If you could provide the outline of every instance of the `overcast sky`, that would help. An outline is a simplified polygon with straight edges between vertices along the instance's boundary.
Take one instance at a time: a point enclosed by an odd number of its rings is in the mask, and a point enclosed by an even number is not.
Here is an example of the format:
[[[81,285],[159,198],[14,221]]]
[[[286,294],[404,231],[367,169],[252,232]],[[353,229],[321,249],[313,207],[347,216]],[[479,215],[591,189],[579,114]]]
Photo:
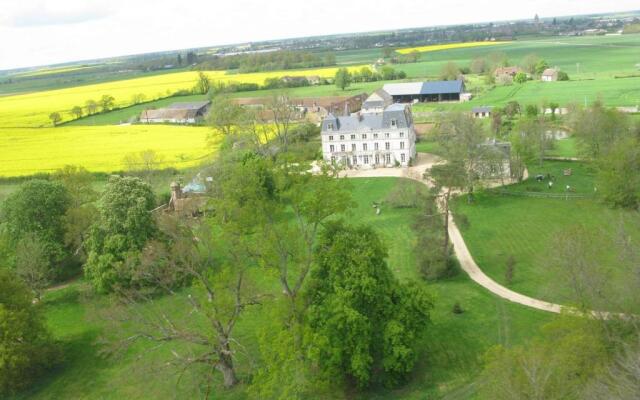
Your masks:
[[[167,50],[283,38],[329,34],[527,18],[532,18],[536,13],[543,17],[632,10],[640,8],[639,0],[439,0],[384,0],[325,0],[319,1],[277,0],[41,0],[0,0],[0,70],[4,69]]]

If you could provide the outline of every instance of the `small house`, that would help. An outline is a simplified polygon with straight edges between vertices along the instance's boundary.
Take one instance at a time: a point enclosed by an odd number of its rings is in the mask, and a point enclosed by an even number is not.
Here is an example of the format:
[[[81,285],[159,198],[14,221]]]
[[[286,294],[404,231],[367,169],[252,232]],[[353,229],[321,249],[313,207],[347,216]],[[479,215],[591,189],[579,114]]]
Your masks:
[[[307,76],[306,78],[309,84],[314,86],[319,85],[321,84],[323,80],[322,79],[320,76],[316,75],[311,75],[313,76]]]
[[[492,108],[493,107],[486,106],[482,106],[480,107],[476,107],[472,108],[472,115],[474,118],[478,118],[482,119],[483,118],[487,118],[491,116]]]
[[[379,113],[383,112],[385,108],[392,104],[393,104],[393,97],[383,89],[378,89],[367,98],[362,105],[362,113]]]
[[[507,77],[514,78],[519,72],[523,72],[521,68],[517,66],[512,66],[508,67],[497,67],[494,73],[495,78]]]
[[[558,79],[558,70],[554,68],[548,68],[543,71],[543,72],[541,76],[541,80],[544,82],[548,82],[557,81]]]

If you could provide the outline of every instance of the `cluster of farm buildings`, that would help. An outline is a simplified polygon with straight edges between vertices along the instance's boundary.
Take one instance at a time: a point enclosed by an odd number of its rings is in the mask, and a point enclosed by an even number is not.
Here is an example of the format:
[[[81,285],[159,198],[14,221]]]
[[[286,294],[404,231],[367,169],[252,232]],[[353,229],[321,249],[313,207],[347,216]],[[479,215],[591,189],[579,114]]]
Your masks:
[[[471,100],[471,94],[466,92],[463,80],[446,81],[389,83],[370,95],[363,93],[348,97],[305,98],[291,99],[291,104],[299,112],[299,117],[319,123],[321,130],[322,150],[324,162],[341,164],[348,168],[367,168],[409,166],[416,157],[416,129],[413,119],[411,104],[422,102],[458,102]],[[193,124],[203,120],[211,107],[211,101],[185,103],[174,103],[165,108],[143,111],[139,118],[141,123],[162,123]],[[238,98],[237,103],[245,107],[254,108],[268,112],[265,108],[264,99],[256,98]],[[477,107],[472,110],[472,116],[479,118],[490,117],[491,107]]]

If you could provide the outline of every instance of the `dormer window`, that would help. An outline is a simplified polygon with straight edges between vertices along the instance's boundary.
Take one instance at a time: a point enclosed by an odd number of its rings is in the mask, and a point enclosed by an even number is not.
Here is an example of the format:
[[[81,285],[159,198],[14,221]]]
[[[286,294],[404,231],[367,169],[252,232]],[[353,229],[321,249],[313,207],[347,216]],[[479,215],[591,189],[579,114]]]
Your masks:
[[[327,130],[332,130],[330,131],[334,130],[334,126],[333,122],[328,122],[327,125]]]
[[[397,125],[397,120],[395,119],[391,119],[391,125],[392,127],[396,127]]]

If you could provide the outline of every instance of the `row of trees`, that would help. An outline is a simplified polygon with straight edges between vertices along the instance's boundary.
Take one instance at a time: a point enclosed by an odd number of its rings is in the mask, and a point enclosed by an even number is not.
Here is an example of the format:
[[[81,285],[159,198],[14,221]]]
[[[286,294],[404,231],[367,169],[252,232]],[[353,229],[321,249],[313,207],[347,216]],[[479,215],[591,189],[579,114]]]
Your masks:
[[[232,55],[222,56],[213,56],[199,62],[196,68],[203,70],[237,70],[242,73],[308,68],[314,68],[335,65],[336,61],[335,55],[332,53],[319,54],[299,51],[273,51],[273,52]]]
[[[352,72],[345,68],[338,69],[334,77],[334,82],[337,87],[344,90],[352,84],[350,83],[359,82],[370,82],[402,79],[406,78],[406,73],[403,71],[397,71],[391,67],[387,66],[382,66],[379,71],[373,71],[368,67],[363,67],[359,70]]]
[[[112,110],[115,104],[115,99],[112,95],[104,94],[98,101],[91,99],[86,101],[84,106],[75,106],[68,112],[73,118],[78,119],[86,115],[92,115],[98,112],[99,110],[104,113]],[[63,120],[61,112],[54,112],[49,115],[49,118],[52,122],[53,126],[56,126]],[[145,96],[142,94],[135,94],[132,99],[134,104],[139,104],[145,100]]]

